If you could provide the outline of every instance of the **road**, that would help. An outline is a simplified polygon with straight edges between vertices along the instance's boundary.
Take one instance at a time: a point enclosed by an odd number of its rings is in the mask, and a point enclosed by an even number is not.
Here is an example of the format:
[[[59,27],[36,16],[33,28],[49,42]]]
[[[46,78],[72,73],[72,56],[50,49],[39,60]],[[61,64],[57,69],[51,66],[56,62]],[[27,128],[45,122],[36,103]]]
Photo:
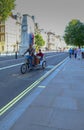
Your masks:
[[[60,62],[68,56],[68,54],[66,53],[57,53],[53,52],[55,53],[47,53],[45,54],[47,63],[46,69],[44,70],[40,69],[31,71],[25,74],[21,74],[20,69],[21,64],[24,62],[24,58],[22,57],[23,58],[13,59],[6,59],[4,58],[0,60],[0,109],[1,109],[12,100],[27,88],[33,83],[36,81],[51,69]]]

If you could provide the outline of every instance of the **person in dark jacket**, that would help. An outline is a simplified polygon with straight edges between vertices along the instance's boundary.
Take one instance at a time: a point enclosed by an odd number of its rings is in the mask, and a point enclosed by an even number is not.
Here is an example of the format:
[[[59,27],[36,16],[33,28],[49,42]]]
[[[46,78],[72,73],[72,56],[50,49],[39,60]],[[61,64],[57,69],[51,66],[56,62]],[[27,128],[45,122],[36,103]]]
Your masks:
[[[30,44],[28,49],[24,52],[23,56],[27,53],[29,53],[29,55],[27,55],[28,60],[29,58],[30,64],[31,69],[32,67],[32,65],[34,64],[32,64],[34,60],[34,56],[35,50],[31,44]]]

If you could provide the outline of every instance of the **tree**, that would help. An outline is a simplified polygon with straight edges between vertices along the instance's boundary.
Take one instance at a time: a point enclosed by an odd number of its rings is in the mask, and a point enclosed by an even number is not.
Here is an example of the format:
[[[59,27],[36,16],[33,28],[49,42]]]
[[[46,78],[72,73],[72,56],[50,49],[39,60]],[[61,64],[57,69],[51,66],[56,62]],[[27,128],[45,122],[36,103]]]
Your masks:
[[[37,50],[43,46],[45,45],[45,41],[44,41],[42,36],[40,34],[36,34],[35,37],[35,42],[36,50]]]
[[[67,25],[65,29],[65,33],[63,37],[67,45],[71,45],[80,46],[78,47],[83,46],[84,46],[84,24],[78,20],[76,19],[74,19],[70,21],[68,25]]]
[[[15,0],[0,0],[0,21],[6,20],[6,19],[11,13],[11,12],[15,7]]]

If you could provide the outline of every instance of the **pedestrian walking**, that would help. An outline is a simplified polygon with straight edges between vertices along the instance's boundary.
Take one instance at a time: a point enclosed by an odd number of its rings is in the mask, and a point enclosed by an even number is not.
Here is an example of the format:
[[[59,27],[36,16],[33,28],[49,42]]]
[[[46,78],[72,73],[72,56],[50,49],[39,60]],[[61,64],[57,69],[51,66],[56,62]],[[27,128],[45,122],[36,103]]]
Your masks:
[[[74,56],[76,60],[77,57],[77,48],[75,48],[74,51]]]
[[[81,49],[80,46],[77,50],[77,59],[79,59],[80,61],[81,57]]]
[[[69,58],[71,58],[72,54],[72,49],[70,47],[69,52]]]

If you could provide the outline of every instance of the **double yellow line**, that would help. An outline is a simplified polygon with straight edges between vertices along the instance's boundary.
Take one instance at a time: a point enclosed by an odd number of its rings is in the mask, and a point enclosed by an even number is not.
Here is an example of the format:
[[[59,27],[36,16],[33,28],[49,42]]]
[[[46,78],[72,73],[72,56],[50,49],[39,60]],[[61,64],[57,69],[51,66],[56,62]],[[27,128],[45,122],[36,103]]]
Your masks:
[[[2,115],[16,103],[30,91],[35,87],[37,86],[35,85],[37,85],[44,79],[52,72],[59,66],[64,62],[65,62],[66,59],[64,60],[54,67],[40,78],[31,85],[17,96],[7,104],[2,108],[0,110],[0,117]]]

